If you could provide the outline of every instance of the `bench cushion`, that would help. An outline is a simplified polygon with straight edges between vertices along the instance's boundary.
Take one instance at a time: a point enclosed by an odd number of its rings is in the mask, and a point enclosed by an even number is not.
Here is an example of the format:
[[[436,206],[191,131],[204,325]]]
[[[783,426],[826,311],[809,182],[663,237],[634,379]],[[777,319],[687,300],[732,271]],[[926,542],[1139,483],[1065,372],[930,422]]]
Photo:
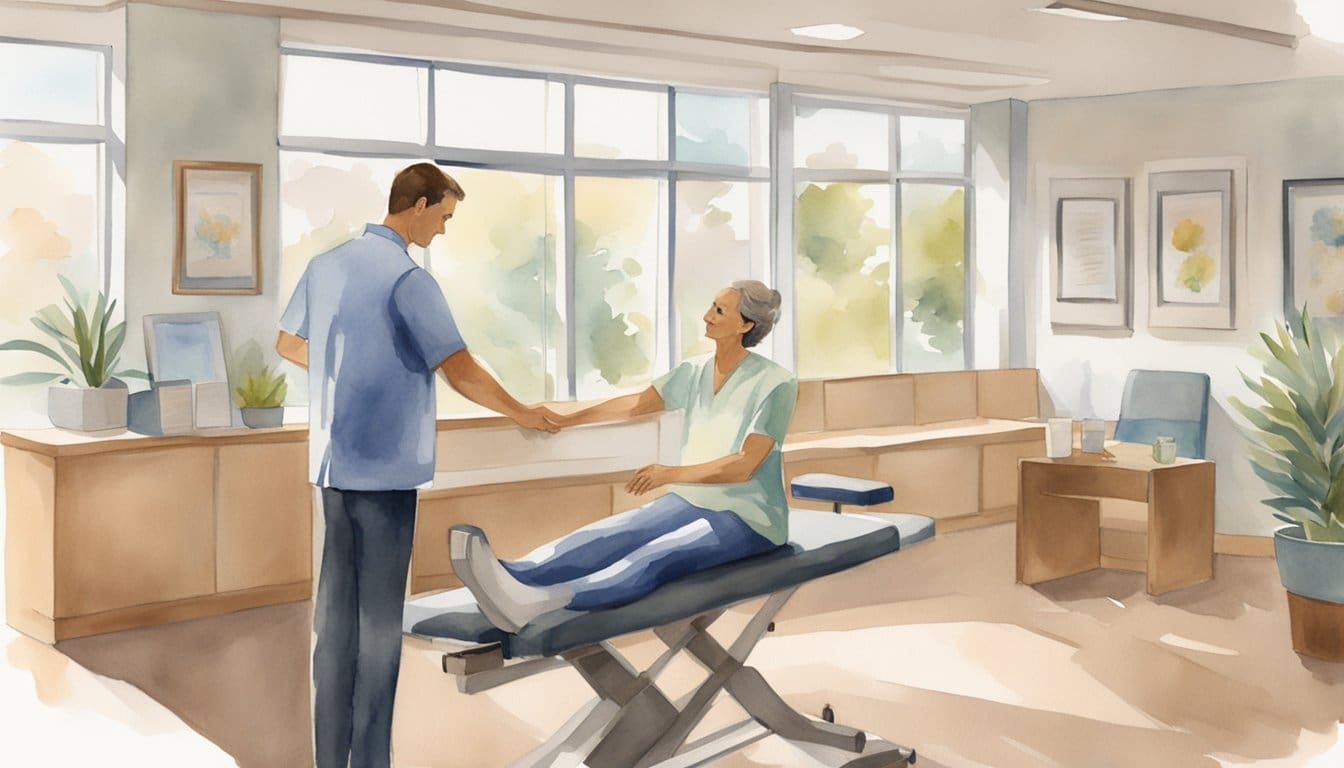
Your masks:
[[[877,481],[824,473],[808,473],[796,477],[792,480],[790,488],[793,497],[803,499],[811,499],[855,505],[868,506],[889,502],[894,498],[894,492],[889,484]]]
[[[516,634],[505,633],[489,623],[465,588],[432,595],[406,603],[403,626],[408,634],[476,643],[500,643],[506,657],[548,656],[629,633],[649,629],[794,586],[847,569],[933,536],[934,519],[920,515],[892,514],[879,519],[862,515],[844,515],[806,510],[790,510],[790,542],[766,554],[701,571],[665,585],[634,603],[605,610],[585,612],[562,609],[541,615]]]

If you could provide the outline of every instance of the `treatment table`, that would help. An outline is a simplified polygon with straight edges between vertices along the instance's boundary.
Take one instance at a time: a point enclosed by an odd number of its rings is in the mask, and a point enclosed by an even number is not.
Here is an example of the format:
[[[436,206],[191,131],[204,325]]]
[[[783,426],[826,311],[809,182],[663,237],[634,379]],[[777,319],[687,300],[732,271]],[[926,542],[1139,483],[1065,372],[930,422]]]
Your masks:
[[[915,762],[915,750],[868,737],[863,731],[803,716],[788,705],[745,660],[794,591],[805,583],[867,562],[933,536],[934,520],[921,515],[893,514],[874,516],[790,510],[790,543],[769,553],[701,571],[665,585],[636,602],[611,609],[583,612],[560,609],[540,616],[513,635],[496,628],[482,615],[467,589],[452,590],[409,601],[405,606],[404,631],[442,651],[442,670],[456,676],[459,690],[470,695],[567,664],[573,666],[598,695],[547,741],[519,761],[515,766],[585,766],[592,768],[689,768],[707,763],[775,733],[820,758],[836,753],[845,768],[905,766]],[[654,684],[668,663],[681,651],[689,652],[709,673],[703,683],[675,703]],[[651,629],[668,648],[647,669],[638,673],[608,641],[619,636]],[[721,691],[726,691],[751,717],[689,744],[687,739]],[[767,599],[730,647],[724,648],[706,629],[732,605],[762,597]]]

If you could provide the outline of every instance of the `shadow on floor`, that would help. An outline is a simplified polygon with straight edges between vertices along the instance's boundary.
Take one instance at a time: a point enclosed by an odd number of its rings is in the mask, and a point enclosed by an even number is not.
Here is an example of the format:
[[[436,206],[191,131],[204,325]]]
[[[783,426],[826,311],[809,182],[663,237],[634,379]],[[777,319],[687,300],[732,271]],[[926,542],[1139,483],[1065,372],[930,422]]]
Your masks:
[[[235,758],[241,768],[289,768],[312,764],[309,676],[311,605],[305,601],[249,610],[222,616],[62,641],[55,647],[75,662],[100,675],[126,681],[145,692]]]

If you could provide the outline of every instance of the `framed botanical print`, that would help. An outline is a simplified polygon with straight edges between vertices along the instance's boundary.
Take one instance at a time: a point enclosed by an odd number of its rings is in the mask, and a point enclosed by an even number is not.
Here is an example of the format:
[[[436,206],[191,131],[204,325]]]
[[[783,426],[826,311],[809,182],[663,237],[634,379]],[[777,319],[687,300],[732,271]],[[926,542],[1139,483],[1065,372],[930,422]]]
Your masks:
[[[174,165],[176,197],[176,246],[173,276],[173,294],[259,294],[261,289],[260,219],[261,203],[261,165],[248,163],[176,161]]]
[[[1148,173],[1149,220],[1149,325],[1155,327],[1230,329],[1235,327],[1237,229],[1235,225],[1241,204],[1234,190],[1234,171],[1230,169],[1174,171]]]
[[[1297,318],[1305,306],[1315,318],[1344,319],[1344,177],[1310,179],[1284,180],[1283,187],[1284,305],[1285,318],[1291,321]]]

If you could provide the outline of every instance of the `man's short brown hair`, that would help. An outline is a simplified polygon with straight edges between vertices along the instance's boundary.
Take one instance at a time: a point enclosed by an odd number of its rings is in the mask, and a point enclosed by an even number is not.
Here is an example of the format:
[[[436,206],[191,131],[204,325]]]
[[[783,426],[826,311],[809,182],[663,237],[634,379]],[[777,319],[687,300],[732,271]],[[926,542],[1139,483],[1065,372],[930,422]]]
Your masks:
[[[410,166],[398,172],[392,184],[388,205],[388,214],[395,214],[414,207],[419,198],[424,197],[428,206],[432,206],[441,202],[446,195],[450,194],[459,201],[465,200],[465,192],[457,182],[433,163],[421,162]]]

